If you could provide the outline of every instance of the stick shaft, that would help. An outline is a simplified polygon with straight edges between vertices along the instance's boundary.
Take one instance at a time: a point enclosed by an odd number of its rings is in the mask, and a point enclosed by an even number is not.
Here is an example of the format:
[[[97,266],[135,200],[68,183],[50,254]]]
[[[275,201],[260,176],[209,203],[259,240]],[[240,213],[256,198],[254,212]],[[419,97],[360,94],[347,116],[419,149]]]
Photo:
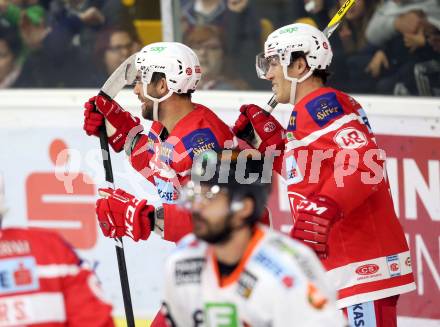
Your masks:
[[[115,241],[116,242],[115,246],[121,287],[122,291],[124,306],[127,324],[128,327],[135,327],[135,323],[132,304],[127,270],[122,238],[116,238]],[[105,171],[106,181],[113,184],[114,182],[113,178],[113,174],[110,155],[108,142],[106,128],[104,124],[100,129],[100,143],[103,161],[103,166]]]

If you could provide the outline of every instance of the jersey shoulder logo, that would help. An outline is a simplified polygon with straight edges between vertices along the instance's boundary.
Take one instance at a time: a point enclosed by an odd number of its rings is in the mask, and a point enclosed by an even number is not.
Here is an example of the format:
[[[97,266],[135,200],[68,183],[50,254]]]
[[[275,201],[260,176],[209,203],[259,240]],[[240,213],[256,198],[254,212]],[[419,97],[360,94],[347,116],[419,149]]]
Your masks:
[[[205,151],[210,150],[218,151],[220,148],[217,140],[211,129],[207,128],[201,128],[203,129],[198,129],[190,133],[182,138],[182,142],[192,158],[197,155],[199,155]]]
[[[337,98],[336,93],[331,92],[321,95],[307,103],[305,106],[308,112],[314,121],[321,127],[322,127],[335,118],[344,115],[344,112],[342,106]]]

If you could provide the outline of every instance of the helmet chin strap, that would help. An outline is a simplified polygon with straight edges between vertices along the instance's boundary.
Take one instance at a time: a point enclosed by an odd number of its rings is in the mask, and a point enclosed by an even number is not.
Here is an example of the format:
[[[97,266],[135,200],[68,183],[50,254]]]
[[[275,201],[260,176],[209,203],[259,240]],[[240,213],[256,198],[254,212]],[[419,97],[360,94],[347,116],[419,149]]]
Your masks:
[[[314,68],[312,68],[302,77],[298,79],[299,78],[290,77],[288,74],[287,70],[288,66],[287,65],[283,65],[283,72],[285,79],[291,81],[290,95],[289,102],[290,104],[295,105],[295,102],[297,87],[298,84],[303,82],[313,74]]]
[[[144,83],[143,86],[143,90],[144,96],[152,101],[153,101],[153,121],[159,121],[159,112],[158,114],[159,108],[159,103],[169,98],[173,93],[172,89],[171,91],[170,89],[167,94],[160,98],[157,98],[149,95],[147,91],[147,84]]]

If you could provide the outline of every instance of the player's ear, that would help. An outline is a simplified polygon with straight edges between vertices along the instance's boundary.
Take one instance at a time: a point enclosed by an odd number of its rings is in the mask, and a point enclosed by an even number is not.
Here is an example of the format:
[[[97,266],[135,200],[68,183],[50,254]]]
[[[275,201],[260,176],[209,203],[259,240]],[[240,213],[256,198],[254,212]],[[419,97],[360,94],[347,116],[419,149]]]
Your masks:
[[[161,78],[159,82],[157,84],[157,90],[159,94],[161,97],[167,94],[168,92],[168,88],[166,80],[166,78]]]
[[[308,66],[305,58],[301,57],[294,62],[295,68],[296,71],[299,76],[301,76],[307,73],[308,69]]]

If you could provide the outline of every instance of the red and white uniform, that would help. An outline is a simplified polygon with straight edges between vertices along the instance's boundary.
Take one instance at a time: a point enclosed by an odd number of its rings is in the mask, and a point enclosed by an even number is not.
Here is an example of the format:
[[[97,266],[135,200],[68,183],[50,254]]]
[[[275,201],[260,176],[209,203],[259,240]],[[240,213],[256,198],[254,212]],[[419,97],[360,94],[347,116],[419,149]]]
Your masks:
[[[245,251],[244,255],[229,276],[220,276],[218,263],[212,247],[205,242],[197,240],[194,235],[189,235],[181,241],[167,262],[164,301],[162,313],[168,318],[168,325],[173,327],[188,326],[270,326],[274,327],[297,326],[345,326],[342,315],[335,305],[336,294],[325,281],[324,271],[315,254],[307,247],[281,234],[269,231],[266,227],[258,226]]]
[[[164,227],[163,238],[170,241],[177,241],[183,236],[189,233],[192,229],[191,216],[188,212],[182,212],[175,204],[180,186],[184,185],[190,178],[191,169],[194,156],[208,150],[218,151],[225,148],[230,148],[234,146],[236,141],[229,127],[209,109],[199,104],[194,104],[194,109],[177,123],[165,140],[161,140],[160,136],[164,127],[159,122],[153,122],[151,129],[147,135],[141,135],[130,155],[130,160],[133,167],[156,186],[159,195],[163,203],[164,213]]]
[[[328,245],[328,258],[323,261],[329,279],[339,292],[338,308],[341,308],[356,304],[393,296],[415,290],[415,285],[411,267],[410,252],[402,229],[394,210],[388,182],[382,168],[384,160],[379,157],[376,142],[363,109],[353,98],[339,91],[329,88],[321,88],[308,95],[295,105],[286,132],[286,142],[283,162],[292,214],[295,222],[295,210],[298,200],[315,195],[326,196],[336,202],[343,213],[343,217],[335,222],[330,231]],[[348,176],[343,176],[347,170],[352,173]]]
[[[80,260],[69,246],[57,234],[41,230],[7,228],[0,231],[0,326],[4,327],[17,326],[30,326],[53,327],[63,326],[76,327],[110,327],[114,326],[111,314],[112,307],[102,299],[96,277],[90,270],[82,266]]]

